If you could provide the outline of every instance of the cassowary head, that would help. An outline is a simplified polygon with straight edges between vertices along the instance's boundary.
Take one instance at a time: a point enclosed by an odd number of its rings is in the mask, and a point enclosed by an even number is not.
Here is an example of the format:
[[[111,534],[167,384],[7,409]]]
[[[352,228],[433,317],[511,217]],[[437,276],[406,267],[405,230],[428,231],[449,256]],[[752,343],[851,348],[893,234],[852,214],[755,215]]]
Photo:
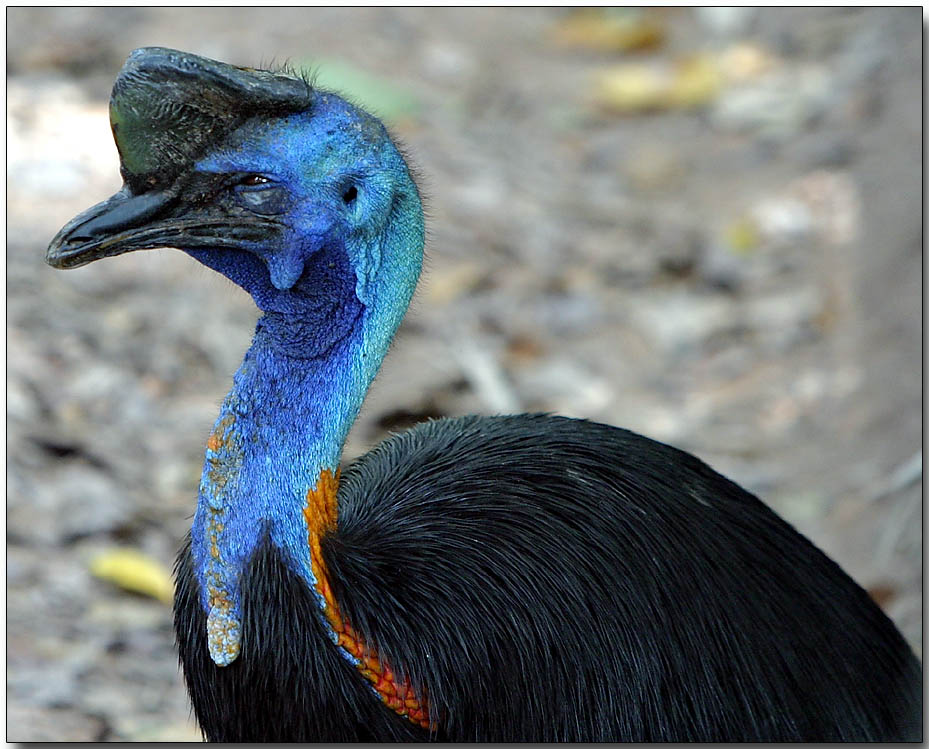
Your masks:
[[[261,309],[269,313],[339,316],[339,310],[376,304],[396,309],[397,323],[412,294],[422,261],[423,223],[419,194],[404,160],[380,121],[335,95],[313,89],[305,79],[228,65],[174,50],[146,47],[132,52],[113,86],[109,118],[119,154],[124,185],[120,192],[71,220],[51,242],[46,260],[55,267],[68,268],[131,251],[165,246],[180,248],[246,289]]]

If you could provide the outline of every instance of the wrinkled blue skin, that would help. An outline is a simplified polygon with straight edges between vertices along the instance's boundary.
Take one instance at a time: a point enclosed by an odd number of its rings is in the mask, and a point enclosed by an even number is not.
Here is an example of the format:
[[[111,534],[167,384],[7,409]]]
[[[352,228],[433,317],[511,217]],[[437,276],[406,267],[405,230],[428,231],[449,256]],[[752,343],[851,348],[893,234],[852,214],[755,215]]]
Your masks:
[[[241,611],[238,577],[265,532],[291,566],[312,586],[307,527],[303,513],[307,495],[325,468],[335,473],[344,441],[412,296],[421,267],[424,231],[420,198],[403,159],[378,121],[332,94],[317,92],[311,112],[244,125],[230,145],[195,164],[198,171],[214,173],[244,172],[263,176],[268,182],[237,187],[239,204],[276,217],[285,228],[276,242],[243,250],[187,250],[190,255],[247,290],[264,313],[216,424],[223,446],[207,452],[192,532],[192,552],[206,611],[210,613],[210,585],[232,603],[214,614],[233,641],[238,638]],[[237,649],[211,645],[211,656],[221,666],[234,660]],[[223,526],[211,549],[217,521]]]

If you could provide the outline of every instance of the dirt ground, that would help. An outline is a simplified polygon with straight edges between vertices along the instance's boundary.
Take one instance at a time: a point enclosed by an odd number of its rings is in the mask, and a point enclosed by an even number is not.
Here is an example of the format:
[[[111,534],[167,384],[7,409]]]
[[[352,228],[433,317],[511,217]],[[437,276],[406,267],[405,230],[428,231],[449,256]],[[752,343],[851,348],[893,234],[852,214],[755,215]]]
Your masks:
[[[251,334],[256,314],[246,295],[176,251],[137,253],[63,274],[43,264],[46,245],[65,220],[119,189],[118,162],[108,128],[107,100],[114,76],[133,47],[173,46],[237,64],[318,64],[320,81],[340,84],[384,115],[418,167],[428,199],[429,257],[418,295],[351,436],[346,458],[358,455],[389,433],[431,416],[544,409],[621,425],[689,450],[761,497],[824,549],[877,598],[921,655],[921,220],[921,10],[905,9],[674,10],[585,15],[557,9],[302,9],[10,8],[8,12],[7,740],[197,740],[178,670],[167,602],[100,578],[99,556],[125,547],[145,553],[155,576],[170,567],[193,510],[206,436]]]

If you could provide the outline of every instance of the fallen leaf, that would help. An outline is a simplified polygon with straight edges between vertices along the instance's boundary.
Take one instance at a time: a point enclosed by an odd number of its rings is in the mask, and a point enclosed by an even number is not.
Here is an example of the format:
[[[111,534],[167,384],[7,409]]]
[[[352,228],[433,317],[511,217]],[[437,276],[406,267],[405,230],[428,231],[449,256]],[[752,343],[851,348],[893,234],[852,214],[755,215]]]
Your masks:
[[[561,46],[605,52],[624,52],[651,49],[664,43],[666,34],[664,26],[657,17],[650,13],[628,9],[600,8],[588,8],[574,11],[559,22],[552,30],[552,37],[555,43]]]
[[[721,89],[723,80],[716,61],[711,55],[697,54],[680,60],[672,65],[628,63],[610,67],[600,72],[595,83],[594,97],[599,105],[609,111],[628,114],[667,110],[681,110],[698,108],[712,101]]]
[[[718,64],[714,58],[706,54],[697,54],[680,61],[674,65],[668,97],[668,107],[675,109],[690,109],[699,107],[713,100],[721,89],[722,79]]]
[[[761,241],[760,230],[755,220],[748,215],[735,220],[726,227],[724,231],[725,245],[734,253],[738,255],[748,255],[757,248]]]
[[[757,77],[777,67],[778,61],[763,47],[747,42],[741,42],[730,46],[719,54],[718,59],[721,72],[726,79],[733,82],[743,82]]]
[[[624,113],[635,113],[657,110],[666,106],[670,86],[667,73],[645,64],[625,64],[602,71],[598,76],[595,91],[595,98],[600,105],[609,110]]]
[[[90,564],[90,573],[99,579],[112,583],[125,590],[157,599],[169,605],[172,603],[174,587],[169,569],[159,561],[137,550],[129,548],[119,548],[104,552],[95,557]]]

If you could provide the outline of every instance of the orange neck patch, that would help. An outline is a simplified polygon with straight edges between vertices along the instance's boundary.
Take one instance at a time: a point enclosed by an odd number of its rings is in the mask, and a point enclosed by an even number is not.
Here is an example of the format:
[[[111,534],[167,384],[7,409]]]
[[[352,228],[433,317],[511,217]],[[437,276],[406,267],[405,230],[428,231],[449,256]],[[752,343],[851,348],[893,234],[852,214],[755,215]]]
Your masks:
[[[332,593],[328,580],[328,574],[321,554],[321,539],[327,532],[334,531],[337,525],[337,494],[340,472],[336,471],[335,475],[328,469],[323,469],[316,486],[308,491],[307,502],[304,512],[309,532],[309,542],[311,557],[311,568],[316,581],[316,589],[325,602],[324,614],[330,626],[337,636],[339,646],[355,658],[359,672],[369,682],[385,704],[399,714],[427,730],[433,727],[429,722],[427,705],[424,700],[418,700],[408,677],[399,684],[388,664],[382,662],[375,651],[368,646],[342,615]]]

